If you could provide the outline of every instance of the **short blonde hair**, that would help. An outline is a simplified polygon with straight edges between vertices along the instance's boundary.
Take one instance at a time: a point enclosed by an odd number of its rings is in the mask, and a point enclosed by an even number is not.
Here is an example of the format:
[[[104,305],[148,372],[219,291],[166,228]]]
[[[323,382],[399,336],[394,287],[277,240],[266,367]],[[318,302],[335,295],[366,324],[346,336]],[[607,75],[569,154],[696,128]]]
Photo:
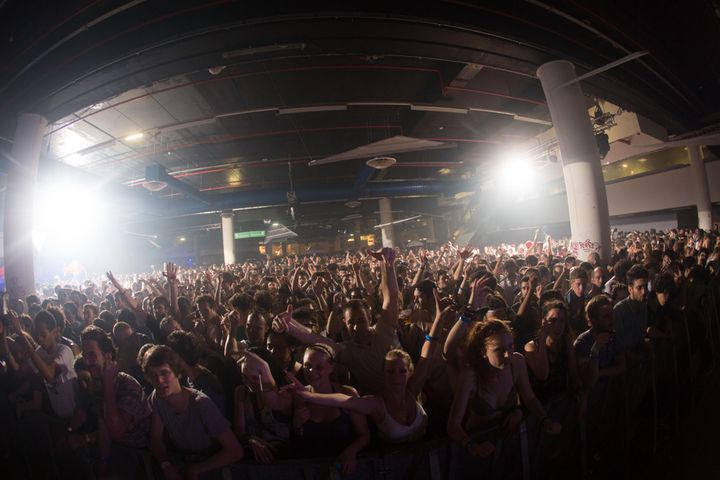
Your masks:
[[[383,363],[383,368],[386,362],[401,359],[403,360],[411,373],[414,369],[414,365],[412,360],[409,354],[405,351],[401,349],[392,349],[386,354]]]

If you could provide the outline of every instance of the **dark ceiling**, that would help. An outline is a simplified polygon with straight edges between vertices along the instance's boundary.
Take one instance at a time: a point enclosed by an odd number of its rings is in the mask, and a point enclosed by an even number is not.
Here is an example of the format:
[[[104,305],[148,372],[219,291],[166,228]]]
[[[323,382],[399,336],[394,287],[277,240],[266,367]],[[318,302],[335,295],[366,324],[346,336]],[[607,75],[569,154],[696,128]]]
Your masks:
[[[211,206],[194,204],[170,188],[155,194],[174,213],[275,204],[293,185],[301,204],[332,199],[340,202],[320,215],[339,217],[349,213],[341,201],[374,196],[355,189],[364,159],[312,167],[307,162],[397,135],[450,142],[454,148],[398,154],[396,166],[373,175],[370,184],[395,197],[438,196],[468,189],[462,184],[500,148],[520,142],[546,130],[550,119],[535,69],[549,60],[564,59],[574,62],[579,75],[636,51],[648,50],[647,56],[582,82],[590,106],[595,96],[646,116],[678,135],[720,121],[720,5],[717,1],[551,2],[526,1],[348,2],[132,1],[67,1],[0,0],[0,137],[12,139],[16,114],[28,111],[46,116],[50,123],[46,157],[137,190],[147,165],[159,163],[178,178],[210,196]],[[393,192],[390,186],[403,184],[409,189]],[[124,138],[141,131],[145,136],[134,140]],[[336,193],[323,197],[317,193],[329,189]],[[226,67],[214,75],[208,68]]]

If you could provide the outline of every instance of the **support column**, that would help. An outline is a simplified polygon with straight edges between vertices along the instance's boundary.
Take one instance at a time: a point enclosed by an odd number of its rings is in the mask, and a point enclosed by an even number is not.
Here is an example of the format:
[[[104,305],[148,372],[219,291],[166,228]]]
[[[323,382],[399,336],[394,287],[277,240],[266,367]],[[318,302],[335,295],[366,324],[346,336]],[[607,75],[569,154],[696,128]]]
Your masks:
[[[234,223],[233,222],[234,214],[231,212],[223,212],[221,215],[222,241],[224,262],[225,265],[235,264]]]
[[[712,206],[710,197],[706,170],[701,151],[701,147],[697,145],[690,145],[687,147],[690,164],[691,172],[695,186],[696,194],[696,202],[698,214],[698,228],[708,231],[712,229]]]
[[[393,222],[391,202],[389,198],[385,197],[379,199],[380,223],[385,224]],[[395,244],[394,227],[392,224],[381,228],[382,246],[385,247],[394,248]]]
[[[544,63],[537,71],[545,94],[561,152],[564,178],[566,187],[571,229],[571,251],[582,261],[586,260],[589,253],[597,251],[603,260],[609,261],[611,252],[608,203],[606,191],[597,147],[585,100],[579,82],[560,87],[565,83],[576,78],[574,65],[567,61],[561,60]]]
[[[33,229],[34,203],[39,158],[47,123],[44,117],[34,114],[22,114],[18,118],[10,160],[8,164],[4,225],[4,254],[6,288],[11,298],[18,299],[35,292],[32,233]]]

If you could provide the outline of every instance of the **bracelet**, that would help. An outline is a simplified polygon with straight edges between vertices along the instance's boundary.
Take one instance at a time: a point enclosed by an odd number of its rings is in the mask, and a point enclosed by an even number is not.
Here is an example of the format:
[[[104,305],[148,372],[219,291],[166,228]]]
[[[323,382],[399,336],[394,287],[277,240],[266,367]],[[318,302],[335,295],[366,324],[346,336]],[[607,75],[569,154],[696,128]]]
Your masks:
[[[474,318],[474,314],[469,314],[469,312],[465,311],[460,317],[460,321],[467,324],[472,323],[472,322]]]
[[[438,339],[435,337],[430,336],[432,335],[427,334],[425,334],[425,341],[430,342],[435,341]]]

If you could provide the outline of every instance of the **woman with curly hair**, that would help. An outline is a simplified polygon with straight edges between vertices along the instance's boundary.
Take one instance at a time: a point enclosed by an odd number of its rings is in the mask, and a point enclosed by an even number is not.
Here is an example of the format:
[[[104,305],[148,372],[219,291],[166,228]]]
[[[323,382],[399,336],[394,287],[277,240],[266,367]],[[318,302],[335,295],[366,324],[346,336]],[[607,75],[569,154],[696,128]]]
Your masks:
[[[459,379],[448,422],[448,432],[451,438],[465,449],[471,456],[485,458],[495,451],[498,440],[511,437],[518,429],[526,410],[541,420],[543,430],[548,434],[558,434],[561,428],[559,424],[548,419],[543,408],[531,388],[524,355],[514,352],[513,332],[505,322],[497,320],[489,320],[474,324],[467,337],[465,357],[467,364]]]

